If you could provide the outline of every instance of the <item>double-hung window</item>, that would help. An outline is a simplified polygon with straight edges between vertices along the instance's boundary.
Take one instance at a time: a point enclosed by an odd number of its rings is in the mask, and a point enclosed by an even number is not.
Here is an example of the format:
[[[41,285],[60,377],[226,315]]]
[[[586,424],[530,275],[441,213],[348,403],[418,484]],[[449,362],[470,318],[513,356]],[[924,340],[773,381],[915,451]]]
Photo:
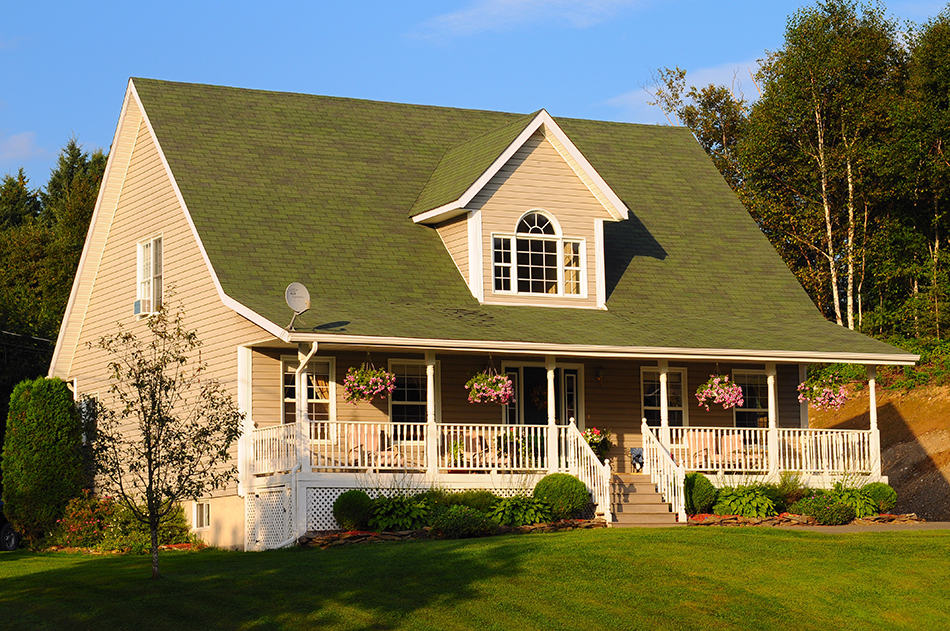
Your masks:
[[[585,245],[583,240],[565,238],[552,218],[540,211],[530,211],[519,220],[514,234],[492,234],[493,289],[495,293],[534,294],[568,296],[583,296],[586,292],[584,280],[584,255]]]
[[[396,435],[402,440],[423,440],[424,436],[423,426],[427,421],[427,384],[426,363],[419,361],[393,360],[390,364],[390,369],[395,375],[395,389],[390,398],[390,416],[392,424],[410,424],[410,426],[397,430]],[[438,371],[436,371],[436,383],[438,383]],[[438,394],[438,385],[434,392]]]
[[[743,395],[743,405],[738,407],[734,408],[736,427],[760,428],[768,426],[768,390],[767,375],[763,372],[752,372],[734,371],[734,381],[741,387]]]
[[[641,379],[642,413],[649,426],[661,426],[661,418],[660,373],[657,368],[641,368]],[[668,418],[669,426],[674,427],[684,426],[686,422],[687,411],[684,393],[684,385],[686,381],[686,368],[669,368],[667,374],[667,384]]]
[[[305,408],[307,420],[317,421],[311,425],[311,438],[318,440],[329,440],[329,423],[319,422],[332,420],[334,389],[334,364],[331,358],[317,358],[311,360],[307,365],[304,373],[306,394]],[[283,361],[282,376],[283,402],[282,413],[284,423],[294,423],[297,419],[296,378],[297,360],[286,357]]]
[[[157,312],[162,307],[163,295],[162,277],[163,273],[163,256],[162,237],[158,236],[137,244],[137,306],[136,313],[145,314]]]

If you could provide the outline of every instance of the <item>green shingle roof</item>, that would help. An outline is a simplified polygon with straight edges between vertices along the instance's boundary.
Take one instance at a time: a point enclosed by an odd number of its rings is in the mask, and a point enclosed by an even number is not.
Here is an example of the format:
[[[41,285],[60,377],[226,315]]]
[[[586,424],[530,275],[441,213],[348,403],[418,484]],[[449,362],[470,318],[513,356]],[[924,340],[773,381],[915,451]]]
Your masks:
[[[624,346],[895,354],[907,357],[901,350],[825,321],[686,128],[555,118],[556,122],[631,211],[629,220],[605,223],[607,310],[481,305],[474,299],[434,229],[413,223],[409,215],[456,199],[532,119],[532,115],[435,107],[136,79],[134,84],[225,293],[275,323],[290,321],[282,290],[292,280],[306,283],[313,298],[312,309],[296,320],[296,330],[354,335]]]

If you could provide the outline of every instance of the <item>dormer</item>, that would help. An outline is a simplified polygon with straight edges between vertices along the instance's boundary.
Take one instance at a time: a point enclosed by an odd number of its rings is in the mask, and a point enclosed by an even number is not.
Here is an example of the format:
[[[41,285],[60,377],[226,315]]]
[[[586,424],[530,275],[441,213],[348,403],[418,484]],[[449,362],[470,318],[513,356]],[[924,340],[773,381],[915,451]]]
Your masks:
[[[605,308],[603,222],[627,219],[627,208],[545,110],[541,110],[447,150],[416,202],[412,212],[413,221],[435,227],[473,295],[482,303],[589,308]]]

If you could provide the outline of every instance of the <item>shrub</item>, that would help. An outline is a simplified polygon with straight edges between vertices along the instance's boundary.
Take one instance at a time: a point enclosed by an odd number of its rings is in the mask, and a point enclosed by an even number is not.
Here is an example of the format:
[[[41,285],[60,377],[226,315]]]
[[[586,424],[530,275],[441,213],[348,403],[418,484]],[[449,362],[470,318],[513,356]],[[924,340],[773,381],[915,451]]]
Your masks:
[[[544,522],[550,520],[550,510],[543,501],[535,497],[524,495],[516,495],[511,497],[500,499],[489,514],[495,521],[502,525],[514,527]]]
[[[433,488],[426,491],[420,495],[432,511],[438,512],[448,507],[460,505],[475,509],[486,513],[491,511],[500,498],[488,490],[469,490],[456,492]]]
[[[359,530],[367,528],[373,513],[373,500],[363,490],[353,489],[339,495],[334,502],[332,509],[334,517],[343,530]]]
[[[715,514],[726,515],[738,515],[751,518],[759,518],[771,516],[776,514],[775,506],[762,485],[726,487],[720,488],[713,510]]]
[[[580,513],[590,502],[590,495],[584,483],[574,476],[564,473],[553,473],[545,476],[535,486],[533,496],[542,501],[549,507],[552,519],[557,520],[571,518]]]
[[[843,502],[834,500],[818,505],[813,516],[820,525],[840,525],[849,523],[855,519],[855,512],[853,507]]]
[[[772,501],[774,509],[778,514],[786,511],[788,505],[783,492],[779,485],[765,483],[759,485],[762,490],[768,498]]]
[[[148,525],[137,520],[129,508],[122,504],[117,504],[99,546],[100,550],[121,550],[137,554],[147,554],[150,550],[150,531]],[[181,505],[176,505],[168,515],[159,523],[158,536],[158,544],[163,545],[196,542],[196,538],[191,532]]]
[[[3,498],[5,514],[14,527],[29,542],[36,543],[53,529],[70,499],[77,497],[87,482],[82,443],[82,430],[79,414],[71,393],[64,382],[57,378],[41,378],[26,380],[18,384],[11,395],[2,460]]]
[[[67,504],[62,518],[57,521],[57,525],[52,537],[54,544],[72,547],[94,547],[101,543],[115,511],[115,506],[110,498],[100,498],[87,489],[83,489],[81,496],[71,499]]]
[[[844,486],[845,485],[839,481],[828,495],[835,501],[849,505],[853,510],[856,517],[865,517],[877,514],[878,510],[877,502],[867,493],[863,489]]]
[[[707,477],[700,473],[686,473],[684,483],[686,511],[689,515],[693,515],[703,513],[708,513],[716,501],[717,490],[712,484]]]
[[[419,495],[414,496],[402,494],[398,494],[391,497],[381,496],[373,500],[373,514],[369,521],[370,527],[376,530],[385,531],[392,531],[416,529],[424,526],[429,515],[429,508],[423,496]]]
[[[437,515],[432,524],[432,529],[441,536],[447,538],[463,538],[483,536],[491,534],[497,530],[498,524],[486,513],[470,507],[460,504],[448,507]]]
[[[897,498],[897,493],[890,485],[880,482],[872,482],[861,488],[876,504],[878,511],[882,513],[887,513],[893,509],[896,504]]]

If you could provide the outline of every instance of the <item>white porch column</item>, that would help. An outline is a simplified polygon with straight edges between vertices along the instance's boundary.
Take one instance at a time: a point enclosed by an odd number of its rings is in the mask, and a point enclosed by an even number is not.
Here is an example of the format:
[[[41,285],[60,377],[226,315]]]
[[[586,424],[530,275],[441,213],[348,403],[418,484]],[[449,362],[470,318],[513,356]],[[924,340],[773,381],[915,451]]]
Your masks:
[[[809,428],[809,405],[807,401],[802,401],[800,404],[800,428],[805,429]],[[807,378],[807,374],[808,364],[799,364],[799,372],[798,376],[799,384],[803,383]]]
[[[426,416],[427,422],[425,447],[426,451],[426,464],[428,476],[434,479],[438,472],[437,448],[438,442],[438,431],[436,417],[436,408],[435,375],[436,361],[434,352],[430,351],[425,353],[426,371]]]
[[[298,366],[295,373],[296,409],[297,435],[297,461],[299,465],[309,471],[310,461],[310,434],[309,419],[307,408],[307,378],[306,371],[308,362],[316,354],[318,346],[317,342],[313,342],[309,346],[305,343],[298,344]]]
[[[547,373],[547,416],[548,426],[547,449],[548,472],[553,472],[557,471],[558,457],[557,432],[556,419],[556,403],[555,380],[556,356],[545,356],[545,366]]]
[[[251,442],[251,433],[253,429],[252,411],[251,407],[252,397],[252,351],[250,347],[241,346],[237,347],[237,402],[239,411],[244,415],[242,426],[242,433],[238,443],[238,495],[244,497],[251,475],[251,467],[253,455],[253,446]]]
[[[668,449],[670,448],[671,436],[669,426],[668,387],[668,360],[662,359],[658,361],[659,373],[660,401],[660,427],[659,438],[661,443]]]
[[[777,474],[779,469],[779,447],[777,417],[777,371],[775,363],[767,363],[766,367],[768,398],[768,422],[767,445],[767,452],[769,475]]]
[[[882,474],[881,451],[880,434],[878,424],[876,389],[876,365],[868,365],[867,369],[869,389],[869,415],[870,441],[871,475],[880,477]]]

